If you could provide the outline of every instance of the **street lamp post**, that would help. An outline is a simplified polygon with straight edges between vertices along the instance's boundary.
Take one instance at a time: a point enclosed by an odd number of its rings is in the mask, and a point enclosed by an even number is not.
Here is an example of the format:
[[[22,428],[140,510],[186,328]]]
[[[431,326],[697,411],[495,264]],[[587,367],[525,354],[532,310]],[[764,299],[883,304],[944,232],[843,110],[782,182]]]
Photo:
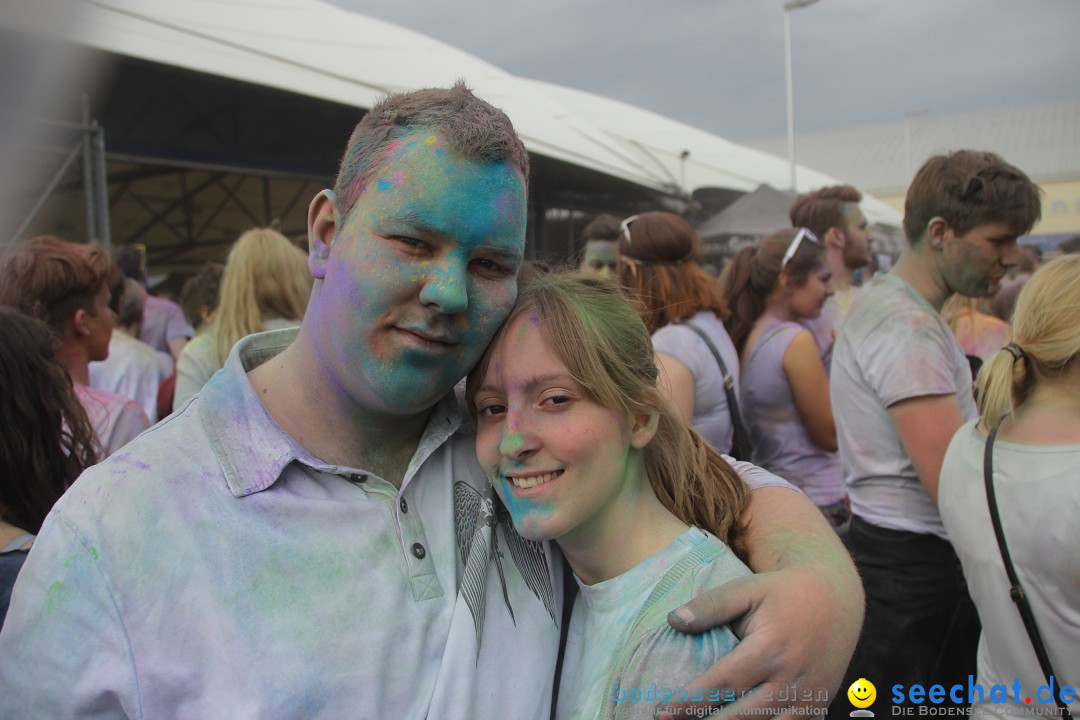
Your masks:
[[[795,143],[794,124],[792,62],[790,12],[813,4],[819,0],[789,0],[784,6],[785,55],[786,59],[787,124],[788,145],[791,179],[791,190],[797,192]]]

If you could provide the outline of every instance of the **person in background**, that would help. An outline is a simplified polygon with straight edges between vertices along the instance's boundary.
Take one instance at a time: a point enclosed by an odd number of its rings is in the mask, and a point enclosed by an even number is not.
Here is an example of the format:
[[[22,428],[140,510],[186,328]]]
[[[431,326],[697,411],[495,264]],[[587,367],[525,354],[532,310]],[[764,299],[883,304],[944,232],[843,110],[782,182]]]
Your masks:
[[[990,311],[999,319],[1007,323],[1011,322],[1012,313],[1018,296],[1023,286],[1042,262],[1042,252],[1040,247],[1036,245],[1028,245],[1020,247],[1020,258],[1014,272],[1009,275],[1002,281],[1001,286],[990,302]]]
[[[217,309],[221,283],[225,265],[217,262],[208,262],[197,273],[186,280],[182,288],[178,301],[188,321],[195,330],[196,335],[203,333],[208,329]]]
[[[827,261],[831,272],[834,291],[819,316],[801,321],[815,337],[827,371],[830,365],[833,343],[843,321],[861,290],[853,278],[856,272],[870,267],[873,260],[871,245],[873,240],[867,219],[859,207],[863,195],[851,185],[837,185],[827,187],[799,196],[788,211],[793,227],[809,229],[823,244]]]
[[[1047,683],[1010,592],[1010,584],[991,522],[984,479],[984,459],[989,432],[996,433],[992,447],[992,481],[1005,542],[1054,672],[1056,688],[1080,685],[1080,584],[1075,555],[1080,545],[1080,525],[1073,516],[1080,505],[1080,302],[1080,254],[1057,258],[1036,271],[1021,291],[1014,311],[1012,341],[986,361],[977,379],[980,417],[961,426],[950,443],[942,465],[939,504],[943,524],[957,553],[982,625],[977,658],[977,683],[985,688],[1017,682],[1028,692]],[[1033,707],[1010,694],[1000,703],[985,695],[973,698],[973,709],[991,710],[994,716],[1030,717]],[[1073,718],[1080,717],[1080,703],[1074,693],[1069,704]]]
[[[56,356],[58,341],[48,326],[12,307],[0,305],[0,410],[0,492],[0,627],[6,614],[12,587],[34,539],[52,506],[81,472],[98,461],[98,442],[85,411],[74,392],[70,378]]]
[[[224,263],[208,262],[197,273],[186,280],[182,288],[178,301],[188,321],[194,329],[196,336],[206,331],[216,311],[222,274],[224,269]],[[164,380],[159,388],[157,400],[158,417],[163,418],[172,412],[177,379],[175,362],[171,374]]]
[[[614,275],[616,270],[618,254],[618,244],[620,221],[618,217],[605,213],[597,216],[585,226],[582,239],[584,244],[584,248],[579,266],[583,270],[605,277]]]
[[[125,277],[124,291],[118,304],[117,324],[110,339],[108,357],[104,360],[90,362],[89,368],[90,386],[96,389],[116,393],[135,400],[152,420],[159,419],[157,401],[160,386],[173,372],[173,360],[167,353],[156,350],[138,339],[143,313],[144,292],[137,282]]]
[[[647,212],[623,220],[619,244],[619,279],[641,303],[644,323],[652,335],[660,373],[659,387],[668,394],[685,420],[721,453],[731,452],[734,426],[725,386],[724,375],[708,345],[690,326],[696,327],[706,334],[720,353],[737,393],[739,370],[738,354],[723,324],[728,315],[728,308],[715,281],[697,262],[702,250],[701,238],[685,219],[668,212]]]
[[[147,283],[146,252],[145,246],[137,244],[116,247],[112,255],[125,275],[139,283],[144,295],[144,315],[140,330],[139,339],[157,350],[168,353],[176,360],[184,346],[194,334],[192,327],[185,321],[183,313],[179,306],[173,301],[150,294],[146,290]]]
[[[73,380],[76,393],[85,409],[106,456],[111,455],[152,424],[140,405],[126,396],[93,388],[89,383],[89,362],[107,358],[113,330],[112,287],[123,288],[123,277],[116,265],[98,244],[81,245],[48,236],[34,238],[14,247],[0,263],[0,303],[10,305],[46,322],[60,339],[57,355]]]
[[[264,331],[295,327],[302,319],[310,296],[312,281],[307,265],[307,256],[281,233],[271,228],[257,228],[245,232],[237,240],[230,252],[222,275],[219,301],[212,320],[205,331],[189,342],[181,354],[177,364],[177,380],[173,403],[174,411],[183,407],[223,365],[235,343],[245,336]]]
[[[753,463],[785,478],[803,490],[842,535],[850,518],[839,458],[826,369],[811,332],[799,322],[819,317],[832,291],[832,273],[824,247],[809,229],[790,229],[767,236],[755,246],[742,248],[733,260],[722,292],[731,312],[725,325],[740,355],[742,415],[750,431]]]
[[[845,321],[836,342],[830,378],[839,447],[853,516],[848,541],[862,576],[868,599],[866,624],[845,683],[865,676],[907,685],[932,680],[946,686],[965,682],[974,669],[979,622],[938,510],[938,491],[946,447],[957,430],[976,415],[970,367],[965,353],[939,312],[953,292],[974,297],[991,296],[1008,270],[1018,262],[1017,238],[1029,231],[1040,215],[1039,189],[1025,174],[992,153],[965,150],[930,158],[917,173],[906,195],[904,229],[908,244],[890,273],[875,276]]]
[[[1007,343],[1011,330],[1009,323],[998,318],[980,311],[980,306],[985,305],[986,299],[966,297],[955,293],[942,306],[941,315],[948,324],[967,356],[971,366],[973,377],[977,374],[984,360],[999,350]]]

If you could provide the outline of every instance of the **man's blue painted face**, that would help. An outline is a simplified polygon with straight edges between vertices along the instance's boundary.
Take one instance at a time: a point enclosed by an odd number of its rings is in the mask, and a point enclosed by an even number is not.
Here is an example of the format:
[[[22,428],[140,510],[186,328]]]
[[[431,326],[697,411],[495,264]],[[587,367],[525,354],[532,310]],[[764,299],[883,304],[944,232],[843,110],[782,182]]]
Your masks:
[[[433,406],[476,362],[511,308],[517,293],[516,275],[523,256],[526,220],[525,184],[519,172],[505,163],[480,163],[457,156],[438,136],[421,131],[391,145],[348,216],[341,219],[326,264],[318,310],[327,362],[349,394],[366,407],[396,414],[414,413]]]

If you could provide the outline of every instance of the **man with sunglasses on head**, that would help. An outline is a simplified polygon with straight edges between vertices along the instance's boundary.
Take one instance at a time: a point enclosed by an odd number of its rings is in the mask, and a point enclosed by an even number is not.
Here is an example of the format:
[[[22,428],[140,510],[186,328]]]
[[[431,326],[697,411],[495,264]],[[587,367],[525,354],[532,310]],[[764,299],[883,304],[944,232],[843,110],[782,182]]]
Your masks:
[[[859,207],[863,195],[851,185],[836,185],[822,188],[799,196],[788,211],[793,227],[809,228],[825,246],[826,258],[832,273],[834,291],[819,318],[806,323],[817,338],[819,333],[827,339],[828,355],[831,351],[832,343],[855,298],[861,293],[861,288],[853,283],[853,271],[870,265],[872,237],[867,219]]]
[[[963,684],[974,670],[979,624],[956,555],[947,538],[936,506],[941,466],[950,439],[962,424],[976,416],[970,368],[963,350],[939,312],[952,293],[975,297],[990,296],[1019,257],[1017,241],[1040,217],[1039,190],[1025,175],[990,152],[960,151],[930,158],[917,173],[906,195],[904,229],[909,243],[892,271],[871,281],[846,318],[835,345],[831,375],[831,392],[841,457],[853,516],[849,541],[866,590],[868,605],[865,626],[845,684],[861,677],[901,684]]]

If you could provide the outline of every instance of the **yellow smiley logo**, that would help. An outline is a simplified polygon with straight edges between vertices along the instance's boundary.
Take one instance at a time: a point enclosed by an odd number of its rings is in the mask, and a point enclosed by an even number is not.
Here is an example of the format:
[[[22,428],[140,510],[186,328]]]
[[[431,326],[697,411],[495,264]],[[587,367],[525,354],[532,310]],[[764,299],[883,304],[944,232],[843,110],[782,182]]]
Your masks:
[[[864,709],[873,704],[876,698],[876,688],[872,683],[864,678],[860,678],[849,687],[847,693],[849,700],[854,707]]]

